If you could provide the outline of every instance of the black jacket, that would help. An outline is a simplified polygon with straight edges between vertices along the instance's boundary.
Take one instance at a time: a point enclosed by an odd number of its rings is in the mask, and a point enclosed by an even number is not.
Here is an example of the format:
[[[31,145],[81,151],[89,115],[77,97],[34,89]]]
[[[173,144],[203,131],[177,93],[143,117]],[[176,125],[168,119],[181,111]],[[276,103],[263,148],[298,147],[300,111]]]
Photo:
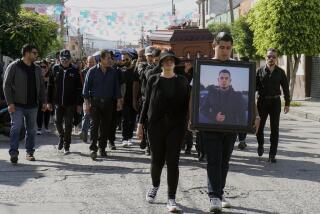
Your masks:
[[[140,117],[139,123],[145,124],[146,120],[150,126],[166,116],[173,122],[180,123],[186,125],[187,119],[188,107],[190,90],[188,82],[186,78],[180,75],[175,75],[175,82],[174,87],[175,87],[173,99],[170,99],[170,103],[168,105],[167,99],[162,96],[163,92],[161,88],[159,83],[160,79],[160,74],[152,75],[148,80],[146,90],[146,99],[143,105],[142,111]]]
[[[60,65],[55,65],[51,74],[49,78],[48,91],[48,103],[59,105],[66,105],[64,106],[73,105],[81,105],[82,101],[82,95],[81,97],[82,89],[82,85],[78,69],[75,68],[70,65],[70,67],[65,69]]]

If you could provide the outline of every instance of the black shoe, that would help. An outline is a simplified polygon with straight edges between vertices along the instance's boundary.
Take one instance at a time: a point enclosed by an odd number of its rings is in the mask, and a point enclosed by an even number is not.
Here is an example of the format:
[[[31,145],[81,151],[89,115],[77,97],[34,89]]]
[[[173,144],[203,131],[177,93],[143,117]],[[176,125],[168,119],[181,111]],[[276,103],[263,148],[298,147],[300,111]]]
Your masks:
[[[11,155],[10,158],[11,163],[13,164],[17,164],[18,162],[18,155]]]
[[[146,156],[150,156],[150,148],[148,146],[146,150],[145,149],[145,154]]]
[[[199,162],[204,162],[206,158],[206,155],[204,153],[200,153],[198,158]]]
[[[142,140],[140,144],[140,149],[144,150],[147,146],[146,141],[144,140]]]
[[[275,157],[276,156],[269,156],[268,162],[274,163],[278,162],[277,161]]]
[[[106,153],[105,149],[99,149],[99,155],[102,157],[107,157],[107,153]]]
[[[90,151],[90,158],[91,156],[92,160],[96,160],[97,156],[97,152],[95,151]]]
[[[88,133],[84,132],[81,132],[80,137],[81,140],[85,143],[87,143],[88,139]]]
[[[191,153],[191,147],[187,146],[186,150],[185,148],[185,153],[186,155],[190,155]]]
[[[60,139],[59,143],[58,144],[58,150],[62,150],[63,149],[63,145],[64,143],[63,139]]]
[[[64,151],[64,155],[69,155],[70,153],[70,152],[69,148],[65,148]]]
[[[240,141],[238,145],[238,149],[243,150],[247,147],[247,145],[245,141]]]
[[[114,142],[109,142],[109,146],[110,150],[116,150],[116,147]]]
[[[258,145],[258,151],[257,149],[258,153],[258,156],[261,157],[262,156],[264,152],[264,148],[263,145]]]

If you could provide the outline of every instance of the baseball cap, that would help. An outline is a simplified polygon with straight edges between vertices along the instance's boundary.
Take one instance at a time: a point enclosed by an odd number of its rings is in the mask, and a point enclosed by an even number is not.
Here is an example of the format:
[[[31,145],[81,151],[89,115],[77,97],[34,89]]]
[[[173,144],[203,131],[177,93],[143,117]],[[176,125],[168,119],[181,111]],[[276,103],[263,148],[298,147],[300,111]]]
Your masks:
[[[147,48],[146,46],[145,53],[146,56],[153,55],[153,53],[154,47],[150,46],[148,46]]]
[[[65,60],[70,60],[71,58],[71,54],[69,50],[65,49],[64,49],[60,51],[60,59]]]

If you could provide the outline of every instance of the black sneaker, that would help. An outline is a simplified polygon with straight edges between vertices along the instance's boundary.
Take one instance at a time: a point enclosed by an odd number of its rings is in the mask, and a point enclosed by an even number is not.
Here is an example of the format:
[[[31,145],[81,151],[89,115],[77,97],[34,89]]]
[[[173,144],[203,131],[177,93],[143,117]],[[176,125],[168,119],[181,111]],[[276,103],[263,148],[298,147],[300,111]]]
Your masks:
[[[105,149],[99,149],[99,155],[102,157],[107,157],[107,153],[106,153]]]
[[[148,146],[145,151],[145,155],[148,156],[150,156],[150,148]]]
[[[276,156],[271,156],[273,155],[269,156],[268,162],[272,163],[276,163],[277,161],[275,157]]]
[[[157,193],[157,192],[159,188],[160,187],[151,187],[148,191],[146,195],[146,201],[150,203],[153,203],[155,200]]]
[[[258,156],[261,157],[262,156],[264,152],[264,148],[263,145],[258,145],[258,150],[257,148],[258,153]]]
[[[90,150],[90,157],[93,159],[91,160],[96,160],[97,156],[97,152],[92,150],[91,152]]]
[[[88,139],[88,133],[82,132],[80,134],[80,139],[85,143],[87,143]]]
[[[109,142],[109,146],[110,150],[116,150],[116,147],[114,142]]]
[[[244,150],[247,146],[246,142],[244,141],[240,141],[238,145],[238,149],[240,150]]]
[[[17,164],[18,162],[18,155],[11,155],[10,158],[11,163],[13,164]]]
[[[147,146],[146,141],[144,138],[140,143],[140,149],[144,150]]]
[[[64,155],[69,155],[70,153],[70,152],[69,148],[65,148],[64,151]]]
[[[185,150],[185,154],[188,155],[192,154],[191,153],[191,148],[193,147],[187,146]]]
[[[62,138],[61,138],[58,144],[58,149],[59,151],[63,149],[63,146],[64,142]]]

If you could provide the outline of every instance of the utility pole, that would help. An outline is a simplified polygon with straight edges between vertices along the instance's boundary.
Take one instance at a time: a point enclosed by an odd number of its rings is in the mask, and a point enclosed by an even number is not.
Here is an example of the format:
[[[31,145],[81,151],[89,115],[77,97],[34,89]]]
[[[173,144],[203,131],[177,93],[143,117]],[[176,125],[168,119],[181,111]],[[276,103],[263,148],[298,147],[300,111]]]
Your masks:
[[[231,23],[235,22],[234,21],[233,5],[233,0],[228,0],[229,2],[229,9],[230,13]]]
[[[175,7],[174,0],[172,0],[172,16],[175,16],[176,15],[176,11]]]
[[[202,29],[205,29],[206,25],[205,16],[206,12],[205,7],[205,0],[202,0]]]

